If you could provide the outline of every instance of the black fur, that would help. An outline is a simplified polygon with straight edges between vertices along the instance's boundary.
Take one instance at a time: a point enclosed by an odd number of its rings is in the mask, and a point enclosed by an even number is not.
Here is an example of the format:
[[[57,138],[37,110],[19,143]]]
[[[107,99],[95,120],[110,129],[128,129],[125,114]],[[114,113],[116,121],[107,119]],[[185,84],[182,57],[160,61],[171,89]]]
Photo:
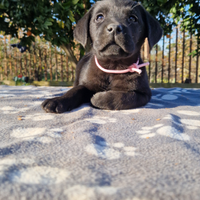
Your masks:
[[[90,45],[90,52],[85,55],[79,62],[76,69],[76,77],[74,87],[65,94],[63,96],[45,100],[42,104],[43,109],[47,112],[60,113],[74,109],[81,105],[82,103],[91,102],[92,106],[97,108],[114,110],[127,109],[143,106],[151,99],[151,91],[149,87],[147,74],[145,67],[142,67],[142,74],[135,73],[117,74],[108,74],[98,69],[94,60],[94,54],[103,68],[118,70],[126,69],[132,64],[136,62],[139,57],[139,64],[143,63],[143,62],[140,56],[140,49],[146,37],[147,37],[151,48],[159,41],[162,35],[162,30],[158,22],[139,4],[130,0],[105,0],[96,2],[93,6],[77,24],[74,33],[74,38],[84,46]]]

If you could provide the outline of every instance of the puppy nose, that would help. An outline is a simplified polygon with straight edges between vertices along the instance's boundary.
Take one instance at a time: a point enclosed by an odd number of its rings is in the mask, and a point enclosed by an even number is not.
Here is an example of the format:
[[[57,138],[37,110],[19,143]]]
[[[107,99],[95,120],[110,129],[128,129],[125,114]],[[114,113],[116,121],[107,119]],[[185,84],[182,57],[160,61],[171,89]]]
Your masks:
[[[113,32],[117,33],[121,33],[123,30],[123,29],[122,25],[109,24],[107,27],[107,31],[110,33],[114,33]]]

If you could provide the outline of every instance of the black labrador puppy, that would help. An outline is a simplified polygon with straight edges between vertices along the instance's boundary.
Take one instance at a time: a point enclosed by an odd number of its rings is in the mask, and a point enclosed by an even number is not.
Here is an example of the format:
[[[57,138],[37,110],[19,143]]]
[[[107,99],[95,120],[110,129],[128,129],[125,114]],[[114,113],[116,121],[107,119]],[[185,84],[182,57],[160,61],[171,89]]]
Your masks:
[[[147,36],[150,48],[152,48],[160,39],[162,35],[162,30],[159,24],[139,3],[129,0],[103,0],[95,3],[92,7],[79,22],[78,22],[74,31],[74,38],[85,47],[89,44],[90,46],[90,52],[85,55],[79,62],[76,69],[76,77],[74,87],[65,94],[63,96],[45,100],[42,104],[43,109],[47,112],[54,113],[60,113],[74,109],[84,103],[89,102],[96,108],[114,110],[129,109],[143,106],[148,103],[151,97],[151,91],[149,87],[147,73],[140,55],[140,49]]]

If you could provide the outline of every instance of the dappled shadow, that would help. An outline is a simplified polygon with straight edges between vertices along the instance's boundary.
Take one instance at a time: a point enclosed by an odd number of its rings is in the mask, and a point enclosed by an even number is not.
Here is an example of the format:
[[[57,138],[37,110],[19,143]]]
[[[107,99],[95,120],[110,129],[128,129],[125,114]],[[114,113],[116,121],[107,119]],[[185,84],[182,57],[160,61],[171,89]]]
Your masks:
[[[187,89],[177,88],[172,88],[168,89],[164,88],[158,88],[153,90],[152,91],[152,97],[150,101],[144,108],[160,109],[165,108],[173,108],[181,106],[199,106],[200,104],[200,90]]]
[[[196,106],[200,105],[200,90],[177,88],[155,88],[157,89],[152,89],[152,97],[149,103],[145,106],[143,108],[159,109],[166,108],[174,108],[180,106]],[[22,101],[38,100],[43,101],[47,99],[48,98],[52,98],[61,96],[67,92],[61,89],[51,88],[46,89],[45,87],[41,88],[33,87],[27,87],[27,89],[21,89],[17,87],[15,88],[11,87],[7,87],[1,88],[0,97],[1,103],[2,101],[5,105],[7,101],[19,101],[24,100]],[[76,112],[87,107],[91,106],[91,104],[83,104],[83,105],[71,111],[72,112]]]

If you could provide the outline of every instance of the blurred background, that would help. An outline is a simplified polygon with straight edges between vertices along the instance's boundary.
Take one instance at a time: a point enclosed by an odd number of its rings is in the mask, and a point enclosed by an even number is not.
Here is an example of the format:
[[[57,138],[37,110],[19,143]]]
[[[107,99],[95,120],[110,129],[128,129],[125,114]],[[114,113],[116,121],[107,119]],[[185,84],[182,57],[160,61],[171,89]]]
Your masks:
[[[75,68],[79,59],[84,55],[85,51],[82,46],[74,41],[73,36],[73,30],[77,22],[87,11],[95,1],[87,0],[73,0],[69,1],[61,0],[0,0],[0,80],[1,84],[5,84],[19,76],[29,77],[29,82],[37,81],[42,83],[55,81],[62,85],[63,81],[71,85],[75,77]],[[150,65],[147,68],[150,83],[200,83],[199,60],[200,48],[200,0],[177,1],[163,0],[145,0],[140,2],[149,13],[159,21],[164,31],[163,36],[159,42],[150,52],[147,39],[142,48],[141,55],[144,61],[149,61]]]

